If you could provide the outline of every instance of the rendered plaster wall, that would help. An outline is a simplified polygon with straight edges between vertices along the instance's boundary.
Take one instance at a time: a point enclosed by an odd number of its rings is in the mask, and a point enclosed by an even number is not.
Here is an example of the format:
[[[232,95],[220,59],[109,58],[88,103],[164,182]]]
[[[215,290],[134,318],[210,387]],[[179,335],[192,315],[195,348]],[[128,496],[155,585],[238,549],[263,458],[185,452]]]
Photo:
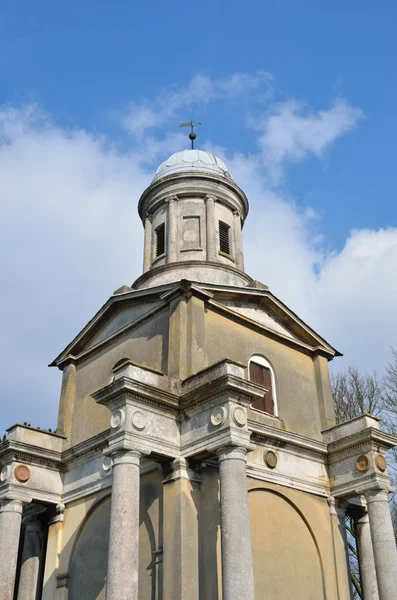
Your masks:
[[[105,407],[97,405],[91,394],[112,381],[112,369],[117,362],[125,358],[157,370],[161,370],[167,353],[168,324],[167,313],[160,313],[150,321],[135,329],[83,362],[77,365],[74,381],[73,412],[71,423],[71,434],[66,443],[66,447],[74,445],[100,433],[109,428],[109,410]]]
[[[282,600],[293,598],[297,600],[332,600],[336,598],[348,600],[350,592],[343,576],[337,582],[338,572],[344,574],[346,566],[342,537],[340,533],[335,541],[337,548],[335,553],[330,514],[326,499],[281,486],[269,484],[248,478],[249,496],[249,507],[251,523],[251,539],[253,555],[255,594],[256,598],[275,598]]]
[[[275,377],[278,409],[278,416],[285,421],[286,429],[314,439],[322,440],[321,430],[326,428],[326,423],[321,423],[319,395],[312,357],[271,338],[265,333],[261,333],[212,311],[208,310],[205,315],[205,354],[207,365],[213,364],[225,358],[233,359],[247,365],[251,356],[255,354],[263,355],[273,367]],[[328,385],[326,380],[324,386]]]
[[[106,592],[106,581],[110,516],[110,497],[108,491],[101,494],[76,501],[67,506],[62,531],[59,573],[68,573],[68,600],[104,600]],[[162,512],[161,497],[162,475],[159,470],[141,476],[140,506],[140,545],[139,568],[139,599],[144,600],[152,600],[159,597],[159,582],[161,565],[156,564],[156,552],[162,544],[161,535],[161,516]],[[57,590],[55,600],[63,598],[63,590]],[[51,560],[47,552],[47,562]],[[45,596],[49,600],[52,596]]]

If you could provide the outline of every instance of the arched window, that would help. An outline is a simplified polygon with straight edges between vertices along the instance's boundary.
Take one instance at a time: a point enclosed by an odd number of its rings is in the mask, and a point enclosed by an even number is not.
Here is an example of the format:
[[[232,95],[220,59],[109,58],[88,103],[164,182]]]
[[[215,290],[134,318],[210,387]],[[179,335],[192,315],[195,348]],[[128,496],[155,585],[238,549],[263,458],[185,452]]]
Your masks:
[[[277,416],[277,402],[274,372],[269,362],[263,357],[259,355],[253,355],[249,361],[249,380],[266,388],[267,390],[262,398],[256,400],[252,403],[252,407],[265,412],[269,414]]]

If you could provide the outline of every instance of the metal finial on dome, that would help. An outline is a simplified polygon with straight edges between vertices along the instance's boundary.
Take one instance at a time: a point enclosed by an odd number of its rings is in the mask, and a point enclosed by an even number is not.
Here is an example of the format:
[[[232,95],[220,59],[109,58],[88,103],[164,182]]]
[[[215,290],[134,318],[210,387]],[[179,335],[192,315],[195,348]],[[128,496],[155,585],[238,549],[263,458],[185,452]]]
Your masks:
[[[191,131],[189,135],[189,139],[191,140],[191,148],[193,151],[194,147],[194,140],[196,139],[196,135],[194,132],[194,127],[203,123],[199,122],[194,122],[191,120],[190,122],[186,122],[180,123],[180,127],[187,127],[185,126],[191,127]]]

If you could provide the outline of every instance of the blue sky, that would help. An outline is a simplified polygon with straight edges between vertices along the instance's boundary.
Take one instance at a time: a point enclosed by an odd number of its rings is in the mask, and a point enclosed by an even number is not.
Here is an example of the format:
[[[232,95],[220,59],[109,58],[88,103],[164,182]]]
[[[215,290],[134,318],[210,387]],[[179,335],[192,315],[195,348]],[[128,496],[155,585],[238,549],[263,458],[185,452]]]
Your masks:
[[[184,85],[198,72],[216,79],[227,77],[233,72],[253,73],[262,70],[272,73],[274,80],[274,98],[280,101],[294,97],[316,109],[327,107],[336,96],[347,98],[352,105],[362,107],[367,120],[320,168],[310,163],[290,173],[289,191],[299,196],[300,201],[310,203],[324,216],[324,233],[330,237],[330,245],[340,247],[350,227],[388,226],[395,217],[394,204],[397,186],[393,168],[397,94],[395,29],[397,8],[393,2],[383,2],[381,8],[370,2],[331,3],[280,1],[271,3],[255,0],[247,2],[218,0],[197,3],[173,2],[132,3],[123,1],[114,6],[102,1],[70,2],[66,4],[19,2],[0,12],[1,100],[5,103],[36,102],[66,127],[81,126],[91,131],[105,133],[118,143],[127,142],[113,115],[134,98],[151,98],[167,87]],[[195,107],[194,111],[182,110],[165,129],[177,128],[178,118],[189,118],[191,112],[204,121],[201,136],[230,150],[255,151],[255,139],[245,123],[245,115],[237,103],[230,102],[225,106]],[[254,117],[263,110],[263,102],[257,99],[248,107]]]
[[[160,161],[186,144],[177,124],[192,117],[204,121],[198,132],[200,145],[222,156],[249,197],[252,211],[246,227],[246,267],[347,355],[339,362],[381,371],[397,335],[394,281],[397,256],[395,152],[397,91],[395,26],[397,9],[394,3],[349,2],[235,1],[116,3],[86,1],[82,3],[20,2],[0,8],[0,192],[5,222],[0,263],[5,293],[0,305],[6,317],[1,355],[5,367],[1,395],[5,410],[0,417],[0,430],[15,421],[40,418],[45,426],[54,426],[60,376],[46,366],[120,284],[132,282],[140,273],[142,235],[135,204]]]

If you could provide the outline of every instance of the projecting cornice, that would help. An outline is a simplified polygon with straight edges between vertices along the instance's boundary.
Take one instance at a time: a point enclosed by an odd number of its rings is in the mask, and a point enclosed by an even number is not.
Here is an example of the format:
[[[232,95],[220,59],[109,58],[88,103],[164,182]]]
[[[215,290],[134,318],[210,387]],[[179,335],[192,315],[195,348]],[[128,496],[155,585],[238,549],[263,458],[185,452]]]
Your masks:
[[[204,301],[208,308],[251,328],[255,328],[285,344],[291,345],[307,353],[325,355],[329,360],[341,354],[268,290],[264,287],[246,287],[218,285],[182,280],[178,282],[141,290],[131,290],[113,295],[103,306],[92,319],[65,349],[50,365],[62,368],[70,361],[84,360],[115,340],[158,316],[162,312],[168,310],[170,303],[179,296],[183,296],[187,299],[194,295]],[[230,305],[230,301],[241,302],[249,302],[257,307],[257,316],[261,312],[281,325],[273,329],[269,324],[242,313],[242,311]],[[229,300],[227,307],[223,300]],[[117,315],[122,315],[121,321]]]

